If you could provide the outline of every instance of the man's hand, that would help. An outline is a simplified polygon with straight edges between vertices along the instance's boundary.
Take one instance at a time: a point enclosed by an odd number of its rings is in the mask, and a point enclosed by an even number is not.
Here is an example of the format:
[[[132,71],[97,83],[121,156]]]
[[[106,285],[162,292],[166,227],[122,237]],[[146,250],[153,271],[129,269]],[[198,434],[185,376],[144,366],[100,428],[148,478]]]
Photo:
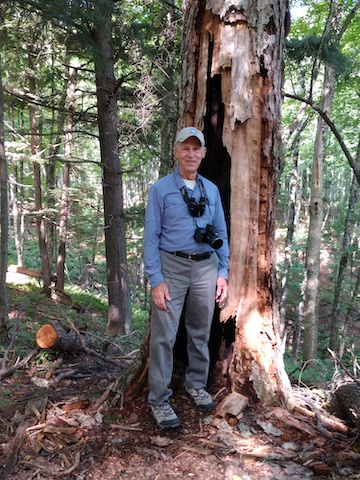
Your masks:
[[[159,309],[163,310],[167,310],[166,300],[167,301],[171,301],[171,300],[168,288],[165,282],[163,282],[158,285],[152,289],[152,299],[154,303]]]
[[[227,281],[226,279],[222,277],[217,277],[216,301],[218,305],[222,309],[225,304],[227,297],[227,293],[228,289],[227,286]]]

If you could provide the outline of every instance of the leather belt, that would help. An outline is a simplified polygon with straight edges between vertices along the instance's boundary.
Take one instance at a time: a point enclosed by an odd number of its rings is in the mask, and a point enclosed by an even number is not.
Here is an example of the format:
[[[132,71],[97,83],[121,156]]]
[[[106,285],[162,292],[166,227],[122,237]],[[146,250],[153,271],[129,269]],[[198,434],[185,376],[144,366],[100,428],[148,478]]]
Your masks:
[[[188,253],[178,251],[174,252],[167,252],[173,255],[191,260],[196,261],[204,260],[210,258],[213,252],[195,253]]]

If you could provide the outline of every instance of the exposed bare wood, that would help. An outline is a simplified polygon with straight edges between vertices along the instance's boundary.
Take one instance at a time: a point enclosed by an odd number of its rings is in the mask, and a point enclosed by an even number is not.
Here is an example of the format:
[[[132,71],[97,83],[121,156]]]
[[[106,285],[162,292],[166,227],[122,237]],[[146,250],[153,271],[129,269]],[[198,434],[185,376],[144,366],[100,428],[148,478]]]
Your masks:
[[[261,401],[276,402],[281,398],[291,409],[293,402],[290,384],[284,369],[282,356],[284,339],[282,334],[275,291],[275,217],[276,171],[281,149],[280,118],[283,78],[283,48],[285,33],[286,1],[259,0],[255,2],[207,0],[208,1],[186,1],[183,36],[178,127],[192,124],[204,130],[208,141],[208,155],[204,167],[217,172],[214,181],[223,183],[225,193],[229,194],[230,241],[229,300],[220,315],[221,321],[235,320],[236,325],[234,349],[229,374],[233,389],[244,393],[244,388],[255,391]]]
[[[19,453],[25,439],[25,430],[23,418],[18,427],[15,435],[11,441],[11,445],[9,446],[8,453],[5,466],[1,473],[2,473],[1,478],[12,478],[10,477],[17,462]]]
[[[7,269],[8,272],[18,273],[26,275],[31,277],[38,278],[38,279],[42,277],[41,272],[28,268],[21,266],[13,265],[9,265]]]
[[[78,338],[77,334],[73,330],[67,331],[61,326],[57,324],[52,324],[48,323],[40,327],[36,333],[36,342],[39,347],[42,348],[65,352],[75,352],[83,350],[83,348]]]
[[[328,417],[322,416],[321,419],[322,423],[327,429],[338,432],[345,436],[347,435],[348,431],[348,427],[343,423],[339,420],[334,417]],[[299,405],[295,405],[294,410],[295,412],[299,413],[304,416],[314,419],[316,418],[316,413],[303,407]]]

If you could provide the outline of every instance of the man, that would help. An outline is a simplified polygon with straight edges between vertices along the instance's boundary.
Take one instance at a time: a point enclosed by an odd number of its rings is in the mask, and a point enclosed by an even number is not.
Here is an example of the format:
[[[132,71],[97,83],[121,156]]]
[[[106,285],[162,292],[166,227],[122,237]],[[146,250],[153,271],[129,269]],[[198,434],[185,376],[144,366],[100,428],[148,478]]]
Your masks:
[[[148,400],[157,425],[163,429],[178,427],[181,422],[169,402],[172,391],[170,386],[173,370],[173,351],[182,311],[185,302],[185,325],[187,332],[188,365],[185,372],[185,389],[199,410],[205,412],[214,409],[215,403],[205,388],[209,371],[209,353],[208,344],[216,299],[220,307],[225,303],[227,296],[227,281],[229,252],[225,219],[219,191],[214,183],[198,174],[198,169],[206,153],[204,134],[194,127],[185,127],[177,134],[173,153],[179,164],[174,172],[154,183],[150,191],[146,212],[144,245],[145,257],[145,273],[149,277],[152,290],[152,301]]]

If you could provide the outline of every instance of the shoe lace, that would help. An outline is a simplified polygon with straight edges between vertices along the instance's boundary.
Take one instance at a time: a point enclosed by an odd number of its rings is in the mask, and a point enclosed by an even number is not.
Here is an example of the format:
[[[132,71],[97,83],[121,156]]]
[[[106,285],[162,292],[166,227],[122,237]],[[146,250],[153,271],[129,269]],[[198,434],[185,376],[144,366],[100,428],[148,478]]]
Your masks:
[[[171,403],[165,402],[160,407],[161,410],[163,415],[167,417],[173,414],[173,410],[170,404]]]
[[[201,389],[194,389],[192,392],[193,396],[200,399],[201,400],[207,399],[209,398],[209,394],[207,392],[204,388],[199,388]]]

